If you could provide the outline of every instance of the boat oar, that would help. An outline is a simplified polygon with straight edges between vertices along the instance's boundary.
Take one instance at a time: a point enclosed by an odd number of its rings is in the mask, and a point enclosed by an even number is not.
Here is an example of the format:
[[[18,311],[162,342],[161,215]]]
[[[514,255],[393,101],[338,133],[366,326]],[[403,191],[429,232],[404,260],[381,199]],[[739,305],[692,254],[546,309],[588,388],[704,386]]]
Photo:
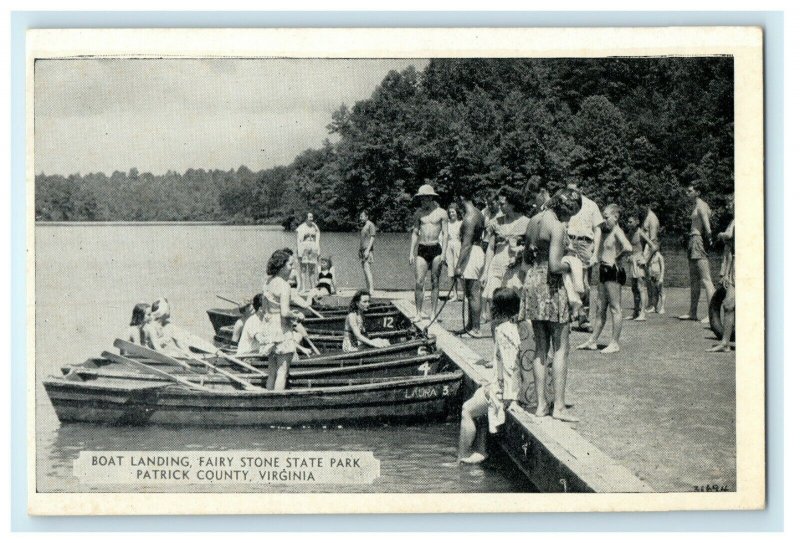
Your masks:
[[[227,354],[199,338],[192,338],[190,345],[199,351],[215,355],[261,376],[266,376],[268,374],[251,365],[233,356]]]
[[[304,338],[311,348],[316,355],[320,354],[319,350],[310,338],[308,333],[304,326],[300,322],[296,322],[294,325],[296,331]]]
[[[232,300],[232,299],[222,296],[217,294],[216,297],[224,301],[226,301],[237,306],[242,306],[241,302]]]
[[[114,341],[114,346],[136,355],[165,363],[181,365],[181,363],[174,358],[146,347],[123,340],[118,339]],[[185,353],[186,357],[191,359],[222,375],[241,386],[246,390],[257,390],[259,389],[247,381],[240,378],[235,375],[228,372],[201,358]]]
[[[185,379],[153,367],[141,362],[109,352],[103,352],[102,357],[120,364],[128,364],[139,368],[145,370],[151,374],[155,374],[187,387],[198,390],[208,390],[206,387],[193,383]]]

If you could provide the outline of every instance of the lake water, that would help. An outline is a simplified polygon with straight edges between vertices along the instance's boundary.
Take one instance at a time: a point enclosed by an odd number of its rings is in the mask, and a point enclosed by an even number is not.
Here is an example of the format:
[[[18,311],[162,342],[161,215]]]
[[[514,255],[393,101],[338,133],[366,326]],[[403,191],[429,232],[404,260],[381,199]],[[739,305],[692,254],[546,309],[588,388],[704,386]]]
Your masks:
[[[41,383],[45,376],[59,373],[60,366],[81,361],[111,348],[112,340],[125,332],[133,305],[163,296],[171,301],[174,322],[200,336],[210,337],[213,331],[204,311],[211,306],[226,306],[215,295],[244,300],[260,290],[267,258],[276,249],[295,246],[294,234],[257,226],[153,224],[36,225],[36,333],[37,485],[41,492],[87,491],[72,474],[72,462],[81,450],[372,450],[381,463],[381,475],[368,491],[387,492],[520,492],[533,490],[501,454],[481,467],[455,467],[457,423],[365,428],[295,429],[214,429],[149,427],[123,428],[86,425],[60,426]],[[382,234],[377,238],[374,271],[377,288],[410,289],[414,283],[407,261],[409,238],[402,234]],[[333,255],[340,288],[359,288],[364,283],[357,256],[358,239],[356,233],[325,233],[322,237],[323,254]],[[681,250],[665,251],[668,286],[687,286],[686,261]],[[364,487],[313,488],[317,491],[364,492]],[[309,487],[275,486],[260,491],[309,491]],[[191,491],[232,491],[229,487],[215,486]],[[113,491],[132,489],[103,487],[96,490]],[[719,269],[716,257],[711,268]]]
[[[164,487],[85,486],[72,475],[72,463],[81,450],[189,450],[198,451],[253,450],[311,451],[316,450],[371,450],[381,462],[381,476],[369,487],[348,486],[336,487],[277,486],[253,488],[214,486],[180,487],[189,492],[223,491],[450,492],[524,492],[533,490],[501,454],[481,467],[456,467],[455,462],[458,429],[457,422],[362,428],[344,427],[317,429],[114,427],[77,424],[60,426],[41,383],[44,377],[59,373],[60,366],[81,361],[111,348],[114,338],[125,332],[133,305],[165,296],[172,303],[174,323],[208,338],[213,332],[204,310],[226,304],[215,298],[217,294],[241,300],[260,290],[266,260],[274,249],[296,245],[293,234],[258,227],[213,225],[37,225],[36,229],[36,388],[37,489],[42,492],[102,490],[108,492],[160,490]],[[413,282],[407,262],[408,238],[403,235],[381,235],[377,244],[375,275],[377,287],[409,288]],[[333,254],[340,287],[360,287],[363,280],[356,256],[357,235],[346,233],[322,234],[323,252]]]

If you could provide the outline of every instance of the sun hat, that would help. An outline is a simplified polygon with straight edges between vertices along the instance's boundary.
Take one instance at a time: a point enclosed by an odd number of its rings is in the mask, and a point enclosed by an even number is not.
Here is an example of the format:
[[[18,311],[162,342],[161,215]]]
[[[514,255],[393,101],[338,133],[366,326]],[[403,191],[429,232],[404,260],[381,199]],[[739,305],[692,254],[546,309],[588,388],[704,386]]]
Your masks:
[[[439,195],[435,191],[433,187],[429,184],[424,184],[420,186],[417,192],[414,196],[414,198],[418,197],[427,196],[438,197]]]
[[[157,320],[165,316],[170,316],[170,309],[169,304],[166,298],[160,298],[152,305],[158,305],[158,308],[151,313],[151,319]]]

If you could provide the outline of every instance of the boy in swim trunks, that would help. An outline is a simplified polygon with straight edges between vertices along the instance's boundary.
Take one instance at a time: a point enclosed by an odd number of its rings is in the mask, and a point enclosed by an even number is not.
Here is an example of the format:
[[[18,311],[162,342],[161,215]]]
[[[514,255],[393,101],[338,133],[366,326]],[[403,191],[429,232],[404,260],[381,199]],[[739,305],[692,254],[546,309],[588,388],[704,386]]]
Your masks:
[[[417,322],[428,317],[422,312],[425,279],[429,271],[431,275],[431,294],[432,314],[436,315],[439,301],[439,280],[443,259],[443,247],[447,247],[448,239],[448,213],[437,204],[438,195],[430,184],[423,184],[414,197],[414,201],[418,206],[413,223],[409,261],[410,265],[414,266],[415,276],[415,296],[416,314],[411,318],[412,322]]]
[[[620,263],[622,257],[632,252],[632,246],[619,225],[620,207],[615,204],[610,204],[603,210],[604,222],[601,227],[600,249],[599,256],[599,281],[598,290],[599,302],[592,335],[589,340],[576,348],[587,350],[598,350],[597,341],[606,323],[607,312],[611,312],[612,324],[612,340],[601,352],[605,354],[615,353],[620,350],[619,343],[622,328],[621,299],[621,289],[626,281],[626,275],[624,269]]]

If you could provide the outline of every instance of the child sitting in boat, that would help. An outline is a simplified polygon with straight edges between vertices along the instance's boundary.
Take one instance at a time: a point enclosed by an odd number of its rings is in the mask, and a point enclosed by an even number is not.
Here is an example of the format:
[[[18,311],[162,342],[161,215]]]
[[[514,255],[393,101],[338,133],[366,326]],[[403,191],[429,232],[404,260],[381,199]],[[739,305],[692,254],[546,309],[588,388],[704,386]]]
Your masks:
[[[479,388],[471,398],[463,404],[459,443],[459,463],[479,463],[486,459],[486,425],[481,425],[481,438],[475,451],[476,438],[478,434],[477,419],[488,416],[488,431],[494,434],[504,422],[506,409],[517,402],[520,388],[520,368],[518,362],[521,340],[515,319],[518,315],[520,306],[520,298],[515,290],[508,288],[499,288],[492,296],[491,311],[493,318],[494,349],[493,360],[494,373],[491,381]]]
[[[145,346],[152,349],[170,356],[180,356],[189,352],[188,334],[173,325],[170,320],[171,312],[169,303],[166,298],[161,298],[152,303],[150,319],[143,328],[145,340]]]
[[[384,338],[379,338],[371,339],[366,336],[364,321],[364,314],[369,307],[370,301],[370,295],[368,291],[364,290],[359,290],[353,297],[350,303],[349,312],[345,321],[344,336],[342,347],[342,352],[350,352],[357,351],[365,345],[376,348],[389,346],[389,341]]]
[[[138,303],[133,308],[131,320],[128,330],[124,337],[130,342],[139,345],[146,345],[146,339],[145,326],[149,321],[151,304],[147,303]],[[126,355],[123,351],[121,354]]]

